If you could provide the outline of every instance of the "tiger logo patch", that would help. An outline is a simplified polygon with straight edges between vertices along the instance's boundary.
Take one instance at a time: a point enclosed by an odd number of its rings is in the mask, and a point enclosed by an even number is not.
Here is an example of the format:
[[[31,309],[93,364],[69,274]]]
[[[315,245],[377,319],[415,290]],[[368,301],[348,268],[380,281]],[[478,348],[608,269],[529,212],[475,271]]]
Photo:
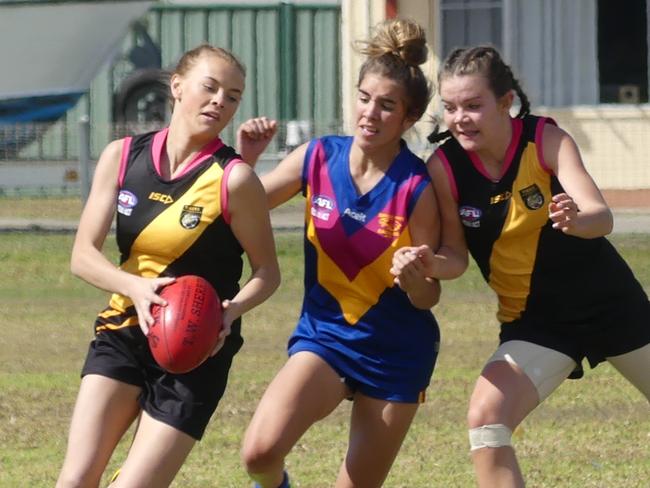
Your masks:
[[[201,219],[203,207],[190,205],[185,205],[181,213],[180,220],[180,225],[184,228],[190,230],[196,228],[199,224]]]
[[[522,199],[526,207],[531,210],[537,210],[541,208],[544,204],[544,197],[539,187],[535,184],[534,184],[519,191]]]

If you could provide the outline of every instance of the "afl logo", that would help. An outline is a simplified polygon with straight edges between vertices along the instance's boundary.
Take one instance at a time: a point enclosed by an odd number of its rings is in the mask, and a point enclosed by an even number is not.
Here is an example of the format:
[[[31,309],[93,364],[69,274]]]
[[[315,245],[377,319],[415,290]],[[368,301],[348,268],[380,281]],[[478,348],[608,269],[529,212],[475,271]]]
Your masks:
[[[196,228],[199,224],[201,219],[202,211],[203,207],[189,205],[185,205],[181,213],[180,219],[180,223],[183,228],[190,230]]]
[[[131,192],[127,190],[121,190],[118,195],[117,202],[117,211],[123,215],[130,216],[134,207],[137,205],[138,201],[136,195]]]
[[[329,220],[331,212],[335,209],[335,204],[333,200],[329,197],[324,195],[314,195],[311,200],[311,215],[316,218],[325,221]]]
[[[480,220],[482,215],[482,211],[477,208],[469,206],[463,206],[459,208],[459,215],[462,223],[465,227],[476,228],[480,227]]]

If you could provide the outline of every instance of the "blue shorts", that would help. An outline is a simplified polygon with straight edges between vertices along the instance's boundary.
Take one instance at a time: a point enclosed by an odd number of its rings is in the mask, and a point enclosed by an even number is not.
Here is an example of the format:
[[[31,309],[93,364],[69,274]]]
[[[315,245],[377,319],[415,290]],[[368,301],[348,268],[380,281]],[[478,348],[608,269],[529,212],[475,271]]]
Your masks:
[[[393,383],[384,381],[380,384],[371,380],[358,368],[354,370],[350,368],[350,361],[339,352],[308,339],[292,339],[288,350],[289,356],[302,351],[312,352],[317,355],[333,368],[351,390],[373,398],[394,402],[411,403],[424,403],[426,384],[423,389],[409,385],[404,385],[402,381],[398,379]],[[430,364],[430,377],[434,367],[437,356],[437,346],[435,346],[435,353]]]

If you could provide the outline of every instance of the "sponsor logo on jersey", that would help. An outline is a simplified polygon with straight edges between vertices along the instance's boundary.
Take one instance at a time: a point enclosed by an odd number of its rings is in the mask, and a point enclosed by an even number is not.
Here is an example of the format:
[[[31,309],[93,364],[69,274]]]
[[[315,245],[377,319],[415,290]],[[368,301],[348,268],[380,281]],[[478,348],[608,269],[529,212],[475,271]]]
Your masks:
[[[359,222],[364,223],[366,222],[366,214],[362,212],[352,210],[349,207],[344,210],[343,215],[347,216]]]
[[[190,205],[185,205],[181,213],[180,218],[180,223],[183,228],[190,230],[195,228],[199,225],[201,218],[203,207]]]
[[[121,190],[118,195],[117,200],[117,211],[121,214],[128,216],[132,215],[133,208],[137,205],[138,201],[136,195],[131,192],[127,190]]]
[[[464,226],[472,228],[476,228],[480,227],[480,221],[482,214],[481,210],[477,208],[469,206],[461,206],[459,209],[459,214],[461,221]]]
[[[393,215],[385,213],[378,213],[378,223],[379,227],[377,231],[378,234],[388,238],[392,237],[395,238],[399,236],[404,226],[405,218],[406,217]]]
[[[148,197],[150,200],[157,201],[167,205],[173,203],[174,201],[173,197],[170,195],[160,193],[156,192],[151,192]]]
[[[544,204],[544,197],[539,187],[535,184],[534,184],[519,191],[522,199],[527,208],[531,210],[536,210],[541,208]]]
[[[314,195],[311,200],[311,215],[319,220],[328,221],[330,217],[331,213],[335,208],[335,204],[333,200],[327,196],[323,195]]]
[[[495,195],[493,195],[490,199],[490,204],[496,204],[507,200],[511,198],[512,194],[509,190],[505,192]]]

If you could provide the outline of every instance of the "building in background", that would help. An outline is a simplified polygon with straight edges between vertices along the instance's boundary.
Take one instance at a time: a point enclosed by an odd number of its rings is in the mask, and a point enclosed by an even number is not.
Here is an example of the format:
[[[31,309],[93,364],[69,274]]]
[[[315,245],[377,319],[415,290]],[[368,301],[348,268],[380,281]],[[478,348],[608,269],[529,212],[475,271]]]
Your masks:
[[[438,64],[453,47],[488,43],[498,47],[518,75],[535,111],[552,117],[572,134],[581,148],[585,164],[600,187],[608,189],[650,189],[650,108],[648,104],[649,6],[647,0],[629,0],[622,2],[602,0],[350,0],[343,2],[342,12],[344,29],[342,40],[357,37],[358,33],[384,16],[404,16],[416,19],[427,29],[429,42],[433,49],[430,65],[425,68],[434,80]],[[359,61],[343,54],[344,87],[350,85]],[[433,125],[423,121],[416,130],[416,141],[422,141]],[[352,96],[344,94],[344,113],[349,120]],[[434,100],[429,113],[439,113],[438,103]]]
[[[14,155],[39,134],[29,124],[40,124],[44,126],[56,121],[77,104],[80,98],[89,91],[91,84],[104,64],[110,61],[118,50],[131,22],[144,14],[152,4],[154,0],[122,0],[61,2],[0,0],[0,58],[3,63],[3,73],[0,81],[0,154]],[[23,124],[24,131],[11,131],[18,124]]]
[[[74,165],[78,154],[78,121],[87,114],[91,122],[91,154],[94,158],[106,143],[123,132],[160,126],[169,116],[165,71],[173,67],[181,53],[205,41],[232,50],[247,66],[247,88],[239,112],[222,138],[234,143],[234,128],[249,116],[266,115],[280,120],[282,129],[270,151],[280,154],[313,135],[351,130],[357,80],[362,58],[353,48],[354,40],[368,38],[373,25],[386,18],[400,16],[414,18],[426,28],[431,49],[430,61],[423,66],[425,73],[434,81],[440,61],[453,47],[482,43],[495,44],[515,70],[536,112],[551,116],[572,134],[581,147],[586,166],[602,189],[650,188],[650,106],[648,102],[648,0],[628,0],[622,3],[609,0],[391,0],[177,0],[156,2],[133,24],[125,40],[91,82],[90,89],[59,123],[49,125],[41,136],[15,156],[22,162],[56,161]],[[432,118],[440,112],[439,104],[435,98],[426,114],[408,136],[415,151],[426,157],[433,149],[425,140],[433,125]],[[85,2],[60,0],[48,3],[79,5]],[[7,3],[28,3],[0,0],[0,8]],[[11,66],[11,71],[19,74],[20,66]]]
[[[169,119],[168,75],[184,51],[206,42],[231,50],[247,68],[246,92],[234,122],[223,136],[232,141],[234,126],[249,117],[262,114],[284,121],[296,121],[301,139],[312,133],[338,131],[341,123],[340,24],[340,2],[336,0],[291,1],[265,0],[216,1],[178,0],[163,2],[146,2],[151,7],[133,22],[128,32],[119,28],[121,43],[116,50],[111,43],[111,55],[91,60],[100,64],[93,72],[92,83],[74,94],[78,102],[59,123],[48,127],[44,136],[16,155],[19,160],[68,160],[76,157],[78,150],[77,124],[83,116],[89,116],[91,128],[91,153],[95,156],[111,139],[127,130],[144,130],[164,124]],[[70,20],[84,8],[84,3],[110,6],[111,2],[56,1],[37,1],[39,5],[66,11]],[[92,24],[82,30],[73,21],[67,30],[92,42]],[[11,68],[16,77],[25,76],[30,61],[26,59],[13,62]],[[52,73],[65,72],[71,60],[58,59],[50,64]],[[9,4],[30,5],[28,1],[19,2],[0,0],[0,9]],[[103,28],[117,27],[109,16]],[[282,139],[274,149],[285,144]],[[27,24],[16,28],[27,30]],[[99,28],[96,37],[104,32]]]

